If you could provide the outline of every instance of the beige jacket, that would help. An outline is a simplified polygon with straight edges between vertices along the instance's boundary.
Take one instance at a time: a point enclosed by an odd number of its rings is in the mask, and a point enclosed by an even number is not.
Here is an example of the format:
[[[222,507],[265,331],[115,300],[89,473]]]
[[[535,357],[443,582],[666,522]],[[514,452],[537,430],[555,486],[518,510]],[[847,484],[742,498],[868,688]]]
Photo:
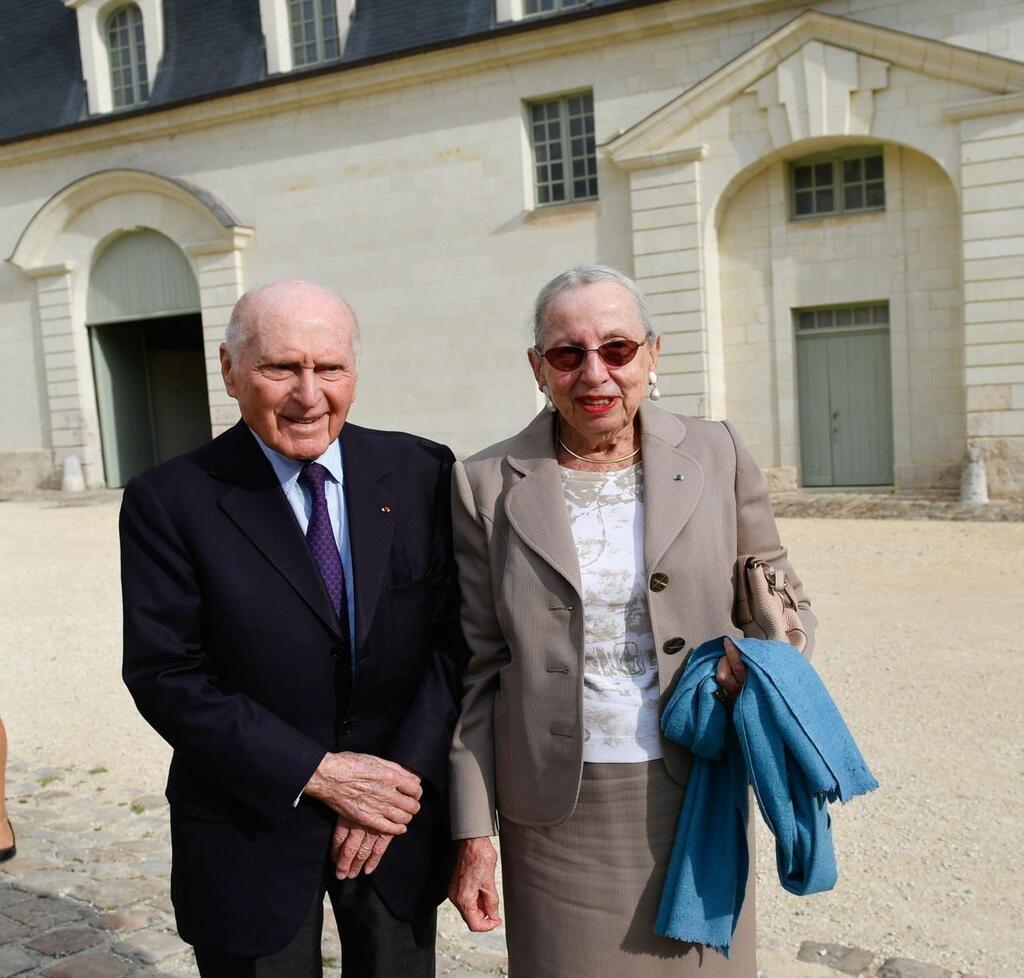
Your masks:
[[[462,623],[471,652],[450,760],[453,837],[464,838],[496,834],[496,815],[525,825],[548,826],[563,822],[574,811],[582,772],[582,709],[584,621],[579,568],[554,449],[553,414],[542,412],[519,434],[455,465],[453,489],[455,548],[463,600]],[[732,621],[736,556],[754,554],[783,568],[796,590],[811,647],[815,619],[780,542],[762,472],[728,422],[710,422],[671,415],[646,402],[640,408],[644,473],[644,556],[649,583],[648,602],[657,651],[662,706],[690,651],[711,637],[741,634]],[[672,777],[684,785],[690,768],[690,752],[666,740],[664,757]]]

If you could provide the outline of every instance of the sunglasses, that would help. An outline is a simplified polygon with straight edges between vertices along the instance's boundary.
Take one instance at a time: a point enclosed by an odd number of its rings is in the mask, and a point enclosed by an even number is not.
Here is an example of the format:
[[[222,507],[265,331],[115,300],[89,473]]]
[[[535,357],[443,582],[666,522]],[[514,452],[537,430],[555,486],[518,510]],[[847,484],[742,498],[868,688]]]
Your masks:
[[[642,344],[635,341],[619,339],[607,342],[594,349],[587,349],[570,345],[553,347],[543,352],[537,351],[553,368],[561,372],[570,372],[579,368],[583,363],[588,353],[595,352],[607,366],[614,368],[622,367],[631,362]]]

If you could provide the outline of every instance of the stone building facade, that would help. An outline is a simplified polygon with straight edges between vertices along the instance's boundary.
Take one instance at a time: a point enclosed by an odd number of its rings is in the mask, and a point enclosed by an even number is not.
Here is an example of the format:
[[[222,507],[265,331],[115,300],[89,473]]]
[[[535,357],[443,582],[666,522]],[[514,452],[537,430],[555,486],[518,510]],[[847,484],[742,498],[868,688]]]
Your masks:
[[[303,276],[334,287],[352,301],[363,326],[362,380],[353,420],[429,434],[465,454],[520,428],[539,406],[525,357],[531,300],[545,280],[569,265],[600,260],[628,271],[648,293],[664,341],[659,384],[672,411],[734,420],[776,485],[954,488],[969,444],[983,454],[993,494],[1024,492],[1024,7],[995,0],[827,0],[821,2],[481,0],[316,0],[317,17],[334,18],[337,46],[320,34],[303,49],[288,0],[145,0],[17,0],[40,40],[0,56],[0,340],[8,375],[0,393],[0,486],[52,485],[66,455],[79,457],[90,485],[121,484],[144,457],[114,443],[150,439],[153,460],[238,418],[220,380],[216,353],[231,306],[245,288],[278,277]],[[122,106],[129,67],[137,89],[145,65],[146,97]],[[552,161],[565,156],[561,185]]]

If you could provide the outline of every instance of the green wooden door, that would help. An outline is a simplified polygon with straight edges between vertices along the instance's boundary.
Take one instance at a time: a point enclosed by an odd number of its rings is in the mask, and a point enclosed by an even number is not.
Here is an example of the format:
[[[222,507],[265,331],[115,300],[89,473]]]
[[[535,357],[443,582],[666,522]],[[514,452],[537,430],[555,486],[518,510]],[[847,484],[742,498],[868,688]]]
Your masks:
[[[797,329],[797,361],[802,480],[805,487],[892,485],[893,479],[892,407],[889,332],[884,326]]]
[[[120,234],[98,254],[90,272],[87,308],[106,482],[110,487],[121,487],[133,476],[163,460],[197,446],[210,437],[209,411],[198,287],[187,258],[172,241],[154,230],[143,229]]]
[[[121,487],[134,475],[154,465],[157,461],[144,336],[142,330],[132,326],[114,325],[90,329],[92,355],[106,484],[110,487]]]

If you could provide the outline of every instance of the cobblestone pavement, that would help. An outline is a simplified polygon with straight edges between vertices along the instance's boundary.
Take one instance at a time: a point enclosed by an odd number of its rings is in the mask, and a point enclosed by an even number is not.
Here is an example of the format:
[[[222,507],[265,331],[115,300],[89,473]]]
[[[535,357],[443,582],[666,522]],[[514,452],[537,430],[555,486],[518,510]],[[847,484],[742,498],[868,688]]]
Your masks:
[[[999,885],[988,878],[1017,859],[1010,829],[988,832],[989,850],[962,834],[963,822],[980,831],[968,785],[955,785],[919,804],[930,767],[915,781],[902,759],[910,744],[930,764],[932,741],[945,743],[948,719],[931,725],[931,702],[948,702],[948,683],[957,682],[971,702],[984,702],[977,726],[986,730],[1007,711],[1018,717],[1013,645],[1003,650],[1010,666],[998,690],[972,685],[977,668],[961,669],[956,633],[968,618],[972,646],[1005,634],[987,623],[1018,619],[1019,603],[985,594],[994,581],[970,540],[977,534],[1000,554],[997,570],[1013,560],[992,536],[1019,540],[1018,527],[957,527],[910,545],[899,523],[885,529],[900,540],[901,572],[930,582],[965,549],[973,595],[967,603],[959,591],[933,586],[900,590],[899,604],[911,608],[908,622],[897,621],[885,543],[848,523],[817,530],[812,520],[800,531],[790,525],[828,629],[830,654],[822,660],[846,703],[866,716],[884,718],[882,740],[865,721],[858,728],[883,766],[885,802],[843,813],[848,893],[859,893],[869,925],[860,928],[842,893],[822,897],[814,911],[774,911],[776,927],[786,921],[785,938],[760,949],[761,978],[835,978],[842,973],[870,978],[967,978],[967,971],[950,971],[963,948],[973,948],[974,969],[986,978],[1021,978],[1024,969],[988,966],[964,928],[974,901],[990,909],[976,925],[1002,917],[991,908],[1018,905],[1019,872]],[[116,666],[103,682],[86,682],[83,669],[116,657],[117,638],[114,585],[66,591],[67,616],[55,623],[48,602],[26,608],[27,597],[40,592],[39,583],[17,589],[8,581],[6,590],[16,592],[5,656],[34,654],[31,674],[41,697],[29,713],[22,706],[21,743],[35,752],[32,764],[19,761],[16,741],[7,784],[9,808],[18,837],[18,857],[0,865],[0,978],[152,978],[196,975],[190,950],[176,937],[168,894],[169,844],[166,801],[151,791],[160,781],[152,769],[143,777],[132,735],[117,741],[123,747],[103,756],[117,774],[81,761],[78,767],[43,767],[64,754],[41,732],[61,726],[66,739],[92,742],[96,703],[114,714]],[[773,497],[780,516],[849,517],[1024,522],[1024,500],[997,501],[986,507],[964,507],[951,497],[902,497],[891,493],[781,493]],[[14,506],[7,532],[43,509],[68,518],[46,523],[46,532],[74,551],[116,568],[108,548],[119,493],[104,490],[73,495],[51,492],[24,496],[32,508]],[[471,935],[447,904],[439,917],[438,975],[474,978],[505,974],[504,934]],[[886,709],[872,710],[850,693],[859,683],[854,651],[871,637],[851,611],[869,597],[894,624],[886,638],[885,681],[874,696]],[[880,889],[858,872],[864,853],[879,853],[908,876]],[[923,655],[915,629],[929,634],[928,658],[940,671],[923,683],[900,666]],[[339,943],[328,913],[323,946],[327,974],[338,975]],[[909,946],[896,929],[912,934],[917,954],[947,967],[887,956],[870,948],[885,945],[890,955]],[[991,950],[1006,942],[1019,948],[1019,939],[997,925],[985,930]],[[917,861],[902,860],[902,846],[887,847],[895,837],[910,839],[909,853],[931,840]],[[956,886],[965,896],[930,900],[933,889]],[[974,748],[961,726],[959,737],[968,741],[952,759],[951,771]],[[864,942],[865,947],[811,943],[814,937]],[[941,873],[923,854],[943,852]],[[929,940],[919,926],[930,920],[939,928]],[[892,917],[889,934],[875,918],[882,912]],[[883,740],[904,744],[891,758]],[[867,566],[882,582],[867,589]],[[759,911],[770,908],[768,887],[759,900]],[[981,769],[970,781],[995,784]],[[872,841],[880,828],[886,827],[881,849]],[[991,765],[1013,767],[1012,753]],[[1009,809],[993,822],[1010,827]],[[894,699],[885,692],[893,683],[903,691]],[[963,860],[984,865],[977,874]],[[998,694],[1005,688],[1011,696],[1004,705]],[[985,886],[1002,896],[993,903]],[[24,552],[32,537],[20,536]]]
[[[141,795],[129,801],[107,797],[106,770],[35,769],[13,760],[9,765],[8,796],[11,816],[18,833],[18,857],[0,865],[0,978],[194,978],[197,974],[191,949],[176,936],[168,891],[170,859],[166,801],[161,795]],[[861,948],[803,942],[797,955],[763,953],[759,978],[824,978],[851,975],[879,978],[955,978],[949,970],[909,959],[887,959]],[[508,975],[502,929],[486,935],[469,935],[449,904],[440,910],[437,958],[438,975],[450,978],[481,978]],[[332,914],[326,912],[322,949],[326,975],[338,973],[340,952]]]
[[[772,500],[775,513],[778,517],[803,517],[865,519],[940,520],[982,522],[1024,522],[1024,498],[996,499],[985,505],[961,503],[956,495],[939,493],[906,495],[901,493],[820,491],[792,491],[773,493]]]
[[[191,950],[176,936],[169,894],[170,850],[166,800],[152,793],[121,801],[107,795],[111,786],[106,770],[32,769],[13,759],[8,767],[7,802],[17,835],[18,855],[0,866],[0,978],[128,978],[196,976]],[[455,978],[477,978],[506,974],[503,932],[471,937],[451,907],[445,904],[439,919],[438,974]],[[337,974],[340,951],[332,915],[327,912],[323,943],[325,973]]]

